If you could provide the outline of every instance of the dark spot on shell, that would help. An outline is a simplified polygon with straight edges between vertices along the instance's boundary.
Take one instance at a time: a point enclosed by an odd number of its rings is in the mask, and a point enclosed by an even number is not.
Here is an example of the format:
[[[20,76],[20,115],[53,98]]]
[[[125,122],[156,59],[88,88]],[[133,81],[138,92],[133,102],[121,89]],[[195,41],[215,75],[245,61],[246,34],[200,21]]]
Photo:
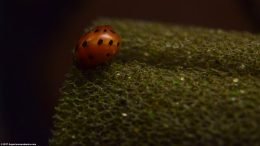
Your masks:
[[[98,45],[102,45],[103,41],[104,40],[100,39],[98,41]]]
[[[113,40],[110,40],[109,43],[110,46],[113,45]]]
[[[95,32],[99,32],[99,29],[96,29],[94,32],[97,33]]]
[[[118,41],[117,46],[118,48],[120,44],[120,43]]]
[[[107,29],[104,29],[104,32],[107,32]]]
[[[88,44],[87,41],[85,41],[82,43],[82,47],[85,48],[86,48]]]
[[[106,56],[109,57],[112,55],[109,53],[107,53]]]
[[[90,54],[89,53],[88,58],[91,60],[95,59],[94,58],[94,56]]]

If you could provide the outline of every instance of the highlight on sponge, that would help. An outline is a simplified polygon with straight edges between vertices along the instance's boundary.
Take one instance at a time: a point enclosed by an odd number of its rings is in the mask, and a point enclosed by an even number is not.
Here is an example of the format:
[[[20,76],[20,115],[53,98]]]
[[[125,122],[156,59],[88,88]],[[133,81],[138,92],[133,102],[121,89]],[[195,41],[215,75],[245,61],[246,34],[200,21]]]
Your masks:
[[[94,22],[94,24],[111,24],[122,37],[122,44],[121,51],[116,58],[110,65],[98,67],[92,70],[82,71],[73,66],[67,75],[61,90],[62,95],[59,100],[54,117],[54,124],[53,135],[50,141],[50,145],[104,145],[108,146],[123,145],[131,146],[136,145],[251,145],[258,145],[260,141],[260,43],[260,37],[246,32],[232,32],[194,27],[187,27],[151,22],[125,20],[101,19]]]

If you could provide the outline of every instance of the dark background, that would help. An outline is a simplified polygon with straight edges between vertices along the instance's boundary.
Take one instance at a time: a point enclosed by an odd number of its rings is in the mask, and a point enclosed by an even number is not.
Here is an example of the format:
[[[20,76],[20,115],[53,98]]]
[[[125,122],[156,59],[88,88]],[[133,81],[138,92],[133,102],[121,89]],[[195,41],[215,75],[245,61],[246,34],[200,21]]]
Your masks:
[[[5,0],[1,6],[3,30],[3,44],[1,48],[1,61],[4,67],[1,67],[0,102],[0,142],[23,143],[21,142],[34,143],[41,145],[47,145],[49,137],[51,136],[52,118],[59,94],[58,90],[64,79],[64,75],[68,70],[72,62],[72,57],[71,50],[76,43],[84,28],[93,20],[99,17],[126,18],[156,21],[185,25],[193,25],[202,27],[219,28],[227,30],[248,31],[257,34],[260,30],[260,1],[256,0],[198,0],[194,1],[186,0],[111,0],[107,1],[103,0],[82,0],[78,1],[68,0],[59,1],[49,0],[26,0],[22,1],[18,0]]]

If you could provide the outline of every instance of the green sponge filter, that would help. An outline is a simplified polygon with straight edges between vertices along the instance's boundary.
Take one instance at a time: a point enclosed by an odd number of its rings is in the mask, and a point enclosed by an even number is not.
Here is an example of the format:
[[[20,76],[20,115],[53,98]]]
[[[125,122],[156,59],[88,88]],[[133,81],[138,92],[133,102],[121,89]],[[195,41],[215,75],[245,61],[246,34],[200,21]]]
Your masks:
[[[153,145],[157,146],[180,145],[260,145],[260,37],[246,32],[232,32],[194,27],[173,26],[168,24],[162,24],[151,22],[124,20],[101,19],[94,22],[95,25],[104,24],[112,25],[121,36],[123,40],[121,50],[117,57],[108,65],[102,66],[83,72],[72,66],[70,71],[67,75],[61,90],[62,95],[59,100],[54,117],[54,124],[53,135],[50,141],[50,145],[90,145],[112,146],[121,145],[129,146],[140,145]]]

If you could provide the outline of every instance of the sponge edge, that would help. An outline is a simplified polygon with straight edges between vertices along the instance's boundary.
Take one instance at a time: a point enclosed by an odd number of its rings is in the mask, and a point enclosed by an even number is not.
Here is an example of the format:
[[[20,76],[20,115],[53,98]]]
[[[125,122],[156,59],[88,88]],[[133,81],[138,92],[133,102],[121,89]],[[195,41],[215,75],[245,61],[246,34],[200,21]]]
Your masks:
[[[185,27],[149,22],[126,20],[101,19],[94,22],[94,24],[111,24],[122,37],[122,46],[117,58],[109,65],[82,72],[73,66],[67,75],[61,90],[62,95],[56,108],[56,112],[54,116],[54,124],[53,135],[50,141],[50,145],[149,145],[258,145],[260,141],[260,105],[260,40],[259,36],[244,32],[230,32],[194,27]]]

